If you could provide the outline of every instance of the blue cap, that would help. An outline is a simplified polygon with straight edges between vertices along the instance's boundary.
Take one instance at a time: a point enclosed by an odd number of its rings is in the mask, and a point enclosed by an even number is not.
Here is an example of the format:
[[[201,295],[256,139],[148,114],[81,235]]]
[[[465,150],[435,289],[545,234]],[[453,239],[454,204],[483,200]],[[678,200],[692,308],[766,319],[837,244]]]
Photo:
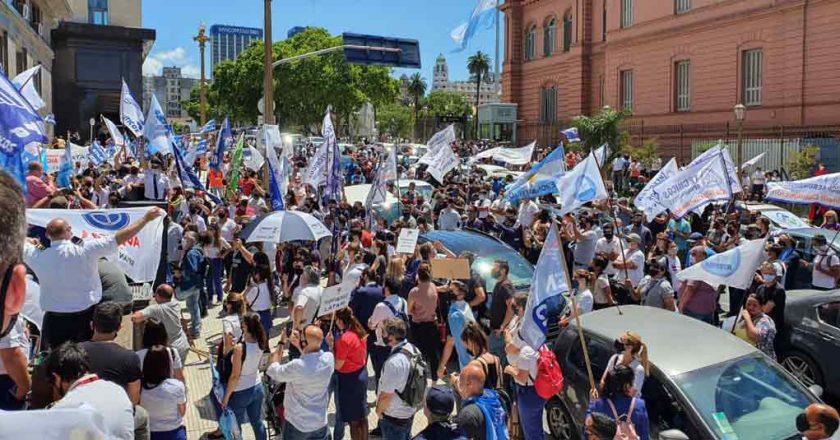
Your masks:
[[[429,391],[426,397],[426,406],[432,414],[447,416],[451,414],[454,408],[455,402],[453,391],[450,388],[438,386],[433,386]]]

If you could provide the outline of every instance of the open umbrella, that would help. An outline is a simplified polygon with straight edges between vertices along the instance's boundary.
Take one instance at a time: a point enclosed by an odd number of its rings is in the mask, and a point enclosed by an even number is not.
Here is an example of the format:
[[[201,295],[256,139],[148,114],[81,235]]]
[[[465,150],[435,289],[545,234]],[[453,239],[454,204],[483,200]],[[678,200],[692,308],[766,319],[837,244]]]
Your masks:
[[[317,241],[332,234],[324,224],[312,215],[296,211],[277,211],[261,216],[251,221],[242,231],[240,235],[241,239],[246,242],[272,242],[276,243],[294,241]]]

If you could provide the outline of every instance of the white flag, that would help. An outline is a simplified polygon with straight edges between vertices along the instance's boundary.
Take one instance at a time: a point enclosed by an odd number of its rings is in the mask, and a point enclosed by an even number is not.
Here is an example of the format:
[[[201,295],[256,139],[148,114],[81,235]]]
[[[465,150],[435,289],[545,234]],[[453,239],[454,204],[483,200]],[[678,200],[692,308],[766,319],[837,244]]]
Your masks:
[[[167,124],[167,120],[155,95],[153,94],[150,102],[150,106],[144,127],[144,135],[147,140],[147,148],[150,153],[154,154],[159,152],[163,154],[171,154],[173,141],[171,132]]]
[[[634,200],[635,206],[644,212],[648,221],[652,221],[659,213],[663,212],[668,208],[659,199],[658,190],[665,181],[679,171],[676,163],[676,159],[672,158],[648,183],[638,194]]]
[[[265,162],[263,155],[255,148],[251,146],[243,150],[243,164],[248,168],[254,171],[258,171],[261,170]]]
[[[561,215],[568,213],[587,203],[606,199],[609,197],[602,178],[593,153],[590,153],[585,159],[574,167],[571,171],[566,173],[557,181],[556,185],[560,192],[558,198],[562,205],[560,212]]]
[[[39,64],[23,72],[22,72],[15,77],[12,82],[19,92],[33,108],[36,111],[46,106],[45,102],[41,98],[35,86],[34,76],[40,71],[41,67]]]
[[[397,160],[397,146],[395,145],[391,148],[386,150],[387,155],[383,164],[382,174],[384,181],[390,181],[398,179]]]
[[[764,157],[766,153],[764,152],[763,152],[749,160],[745,161],[742,165],[742,168],[746,168],[756,164]]]
[[[552,223],[534,271],[523,320],[518,334],[521,339],[534,349],[539,349],[545,341],[548,328],[549,311],[559,312],[565,308],[565,300],[563,294],[568,292],[568,284],[566,268],[557,231],[556,221]]]
[[[451,124],[444,129],[436,133],[429,139],[427,143],[428,151],[436,150],[440,147],[444,145],[448,146],[457,140],[454,129],[454,124]]]
[[[125,140],[122,134],[114,123],[103,115],[101,117],[107,128],[115,146],[120,148],[126,145]]]
[[[483,151],[474,156],[472,160],[476,160],[484,158],[491,158],[496,161],[499,161],[514,165],[524,165],[530,163],[536,143],[536,140],[530,144],[521,148],[512,148],[498,147]]]
[[[427,165],[427,170],[438,182],[442,182],[445,175],[459,164],[459,158],[453,152],[451,148],[448,144],[443,144],[434,151],[430,150],[418,161],[418,163]]]
[[[728,152],[724,150],[706,160],[693,162],[687,167],[671,176],[655,190],[659,201],[677,217],[683,217],[691,211],[701,210],[710,203],[717,201],[724,201],[732,198],[733,188],[727,178],[727,174],[724,169],[724,155],[728,156]]]
[[[135,137],[140,137],[143,133],[144,122],[145,120],[141,107],[132,96],[129,88],[124,80],[122,82],[120,109],[120,118],[124,126],[125,126],[133,133]]]
[[[594,152],[595,158],[600,168],[604,166],[608,156],[608,151],[607,144],[603,144],[598,148]]]
[[[767,182],[768,193],[765,199],[782,203],[801,204],[810,204],[814,203],[834,208],[840,208],[840,173],[833,173],[794,181],[778,182]]]
[[[324,142],[319,148],[304,173],[303,182],[310,185],[314,188],[318,189],[318,186],[326,182],[327,164],[327,160],[331,145],[327,142]]]
[[[749,241],[733,249],[712,256],[681,271],[676,274],[677,279],[684,281],[691,280],[698,280],[703,281],[712,286],[724,285],[736,288],[745,289],[750,286],[754,278],[755,272],[765,257],[764,252],[766,241],[762,239]]]

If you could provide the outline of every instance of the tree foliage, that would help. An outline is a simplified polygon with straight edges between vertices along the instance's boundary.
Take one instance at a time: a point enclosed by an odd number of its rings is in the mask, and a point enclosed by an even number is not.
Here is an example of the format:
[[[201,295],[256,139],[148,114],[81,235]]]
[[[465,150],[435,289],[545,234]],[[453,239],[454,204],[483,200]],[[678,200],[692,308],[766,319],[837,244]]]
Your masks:
[[[424,117],[461,116],[468,115],[471,111],[471,107],[463,95],[457,93],[444,91],[433,91],[423,100],[421,114]]]
[[[411,136],[412,122],[412,114],[408,107],[397,103],[392,103],[380,107],[376,113],[376,119],[379,131],[382,135],[387,135],[393,138],[408,138]]]
[[[623,145],[621,127],[623,120],[632,115],[632,111],[625,109],[618,110],[610,108],[605,108],[598,115],[590,116],[581,115],[576,117],[572,120],[572,126],[577,128],[582,141],[583,147],[587,151],[597,148],[605,143],[609,146],[610,154],[608,161],[611,161],[614,156]]]
[[[816,166],[820,150],[820,146],[810,145],[802,148],[800,151],[793,154],[788,158],[786,165],[788,171],[792,180],[804,179],[813,176],[813,172]]]
[[[474,78],[476,83],[475,98],[475,116],[474,121],[478,122],[478,109],[480,102],[481,83],[483,76],[486,76],[489,71],[490,65],[490,60],[488,55],[480,51],[479,51],[468,58],[467,66],[469,71]],[[478,125],[476,122],[475,127],[475,137],[478,138]]]
[[[634,158],[645,164],[650,164],[658,156],[657,151],[659,146],[656,138],[650,138],[644,142],[642,146],[636,147],[626,144],[621,148],[620,153],[629,155]]]

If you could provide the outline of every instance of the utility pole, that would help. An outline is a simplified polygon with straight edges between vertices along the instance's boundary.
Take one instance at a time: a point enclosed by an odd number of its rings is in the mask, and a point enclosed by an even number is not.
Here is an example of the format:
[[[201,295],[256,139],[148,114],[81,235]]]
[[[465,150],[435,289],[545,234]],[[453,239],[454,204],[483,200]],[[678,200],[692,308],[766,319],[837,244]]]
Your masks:
[[[206,87],[205,64],[205,48],[206,42],[210,40],[205,34],[205,25],[202,21],[200,25],[198,35],[194,37],[194,41],[198,42],[200,51],[200,91],[200,124],[202,127],[207,123],[206,110]]]
[[[273,89],[273,60],[272,37],[271,6],[271,0],[264,0],[264,98],[263,117],[264,125],[271,125],[275,124],[274,114]],[[269,192],[269,173],[268,160],[266,160],[263,169],[263,188]],[[266,148],[274,148],[267,145]]]

